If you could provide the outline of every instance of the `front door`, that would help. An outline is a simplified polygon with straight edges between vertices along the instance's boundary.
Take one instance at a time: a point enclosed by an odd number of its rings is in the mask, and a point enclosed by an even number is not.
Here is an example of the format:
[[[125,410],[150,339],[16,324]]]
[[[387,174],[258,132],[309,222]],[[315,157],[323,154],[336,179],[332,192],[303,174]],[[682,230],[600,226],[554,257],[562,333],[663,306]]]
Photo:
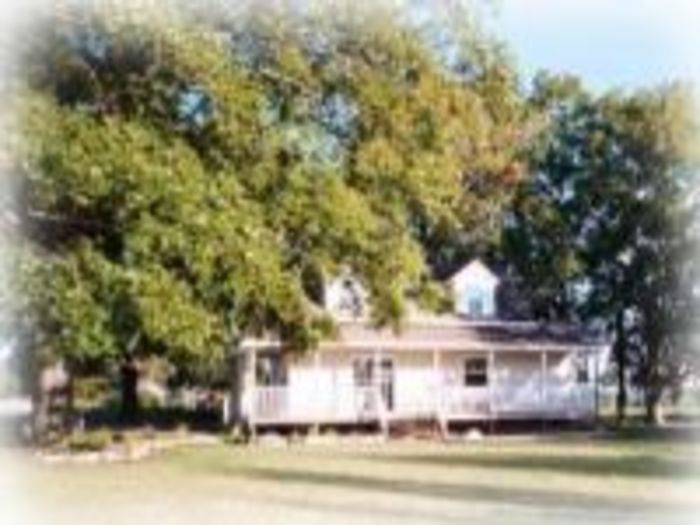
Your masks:
[[[381,403],[381,409],[390,412],[394,410],[394,366],[392,358],[377,358],[370,356],[355,359],[353,365],[355,394],[357,398],[357,404],[360,414],[375,414],[380,408],[379,404]]]

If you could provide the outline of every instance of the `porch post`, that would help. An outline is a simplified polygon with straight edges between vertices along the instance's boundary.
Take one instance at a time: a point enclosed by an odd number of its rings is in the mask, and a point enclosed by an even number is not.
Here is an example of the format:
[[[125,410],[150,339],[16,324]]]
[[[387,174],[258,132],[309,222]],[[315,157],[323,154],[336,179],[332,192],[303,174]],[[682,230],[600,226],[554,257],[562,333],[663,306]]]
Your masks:
[[[443,411],[443,390],[444,386],[441,380],[440,367],[440,352],[436,346],[433,350],[433,378],[435,386],[434,397],[435,413],[439,430],[445,436],[447,432],[447,426]]]
[[[317,348],[314,353],[314,370],[315,382],[317,385],[320,383],[321,367],[321,351]],[[319,432],[324,415],[322,414],[318,404],[317,404],[315,408],[316,412],[315,422],[315,430]],[[336,395],[335,390],[335,384],[333,387],[333,398]]]
[[[600,403],[599,394],[599,356],[600,352],[596,350],[593,356],[593,364],[594,386],[594,424],[597,428],[599,421],[599,407]]]
[[[248,371],[250,375],[249,386],[250,384],[250,394],[249,413],[248,417],[251,436],[252,440],[256,439],[257,432],[256,425],[257,393],[257,350],[254,346],[249,350],[250,360],[250,370]]]
[[[488,372],[487,376],[488,380],[489,410],[489,430],[491,434],[493,434],[497,409],[496,405],[495,392],[496,369],[495,366],[495,352],[491,349],[488,354]]]
[[[386,437],[388,434],[388,429],[386,409],[382,395],[382,383],[383,381],[381,363],[380,348],[375,347],[373,355],[373,376],[374,387],[378,410],[378,418],[381,431]]]
[[[543,429],[545,423],[547,406],[546,408],[547,383],[547,354],[545,350],[541,350],[541,360],[540,383],[540,407]]]
[[[547,386],[547,355],[546,351],[541,351],[541,380],[540,387],[541,385],[540,399],[540,403],[543,408],[546,404]]]

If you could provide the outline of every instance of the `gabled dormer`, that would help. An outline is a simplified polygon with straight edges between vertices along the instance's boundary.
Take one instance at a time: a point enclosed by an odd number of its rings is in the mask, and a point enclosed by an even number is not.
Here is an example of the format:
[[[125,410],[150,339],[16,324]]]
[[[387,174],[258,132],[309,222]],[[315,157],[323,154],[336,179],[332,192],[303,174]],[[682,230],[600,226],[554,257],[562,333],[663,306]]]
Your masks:
[[[499,279],[490,269],[479,260],[475,259],[460,270],[449,281],[453,294],[456,313],[474,319],[486,319],[498,317],[496,295]]]
[[[340,275],[329,280],[324,287],[324,305],[327,311],[336,317],[345,318],[360,318],[366,316],[367,302],[367,292],[360,282],[348,272],[345,272]]]

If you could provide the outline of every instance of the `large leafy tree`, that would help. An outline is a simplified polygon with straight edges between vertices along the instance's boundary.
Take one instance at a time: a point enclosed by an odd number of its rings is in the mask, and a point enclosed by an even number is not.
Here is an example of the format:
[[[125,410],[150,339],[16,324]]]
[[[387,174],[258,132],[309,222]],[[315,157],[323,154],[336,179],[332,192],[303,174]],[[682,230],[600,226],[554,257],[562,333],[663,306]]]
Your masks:
[[[696,133],[688,91],[677,85],[632,94],[612,93],[597,98],[587,93],[575,78],[541,75],[536,81],[531,103],[549,119],[540,143],[531,151],[532,179],[523,183],[514,202],[513,213],[504,233],[506,249],[523,277],[540,317],[590,320],[602,324],[611,336],[618,379],[618,417],[624,418],[627,382],[632,379],[644,390],[649,421],[660,420],[660,402],[665,392],[677,390],[695,362],[687,339],[695,311],[693,254],[697,243],[695,196],[692,191],[697,168]]]
[[[449,50],[435,44],[401,11],[347,9],[343,18],[324,12],[287,9],[260,14],[254,10],[230,14],[231,5],[215,20],[124,10],[80,11],[46,20],[42,39],[26,52],[26,74],[20,99],[19,130],[23,140],[18,164],[16,213],[24,225],[14,253],[19,287],[13,326],[23,328],[27,349],[62,359],[73,372],[146,355],[163,355],[183,369],[221,361],[226,348],[248,334],[275,334],[293,348],[305,348],[333,330],[330,320],[317,308],[322,281],[345,267],[353,271],[368,289],[374,322],[399,326],[406,296],[425,296],[432,276],[422,247],[439,245],[470,218],[495,206],[476,189],[506,181],[522,117],[515,80],[503,55],[483,37],[450,39]]]

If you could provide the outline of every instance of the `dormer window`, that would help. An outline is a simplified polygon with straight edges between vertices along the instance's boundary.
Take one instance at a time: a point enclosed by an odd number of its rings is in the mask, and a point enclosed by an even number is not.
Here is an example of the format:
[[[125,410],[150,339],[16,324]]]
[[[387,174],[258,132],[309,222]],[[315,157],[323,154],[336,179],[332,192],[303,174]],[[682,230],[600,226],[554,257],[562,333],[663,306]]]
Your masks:
[[[461,301],[458,301],[458,311],[463,314],[473,318],[481,318],[492,317],[494,314],[494,305],[493,290],[475,285],[468,285],[461,291]]]
[[[351,278],[343,278],[341,284],[341,288],[338,308],[340,312],[354,316],[358,316],[362,314],[363,304],[357,289],[357,284]]]
[[[496,290],[499,280],[484,264],[477,260],[466,266],[455,275],[451,280],[454,295],[456,312],[474,319],[491,318],[496,317]]]
[[[468,308],[470,316],[475,317],[484,317],[484,302],[483,298],[479,295],[472,295],[468,300]]]
[[[342,317],[352,317],[356,318],[364,315],[365,308],[366,294],[365,290],[357,280],[350,276],[341,276],[329,282],[325,289],[325,305],[328,311]]]

